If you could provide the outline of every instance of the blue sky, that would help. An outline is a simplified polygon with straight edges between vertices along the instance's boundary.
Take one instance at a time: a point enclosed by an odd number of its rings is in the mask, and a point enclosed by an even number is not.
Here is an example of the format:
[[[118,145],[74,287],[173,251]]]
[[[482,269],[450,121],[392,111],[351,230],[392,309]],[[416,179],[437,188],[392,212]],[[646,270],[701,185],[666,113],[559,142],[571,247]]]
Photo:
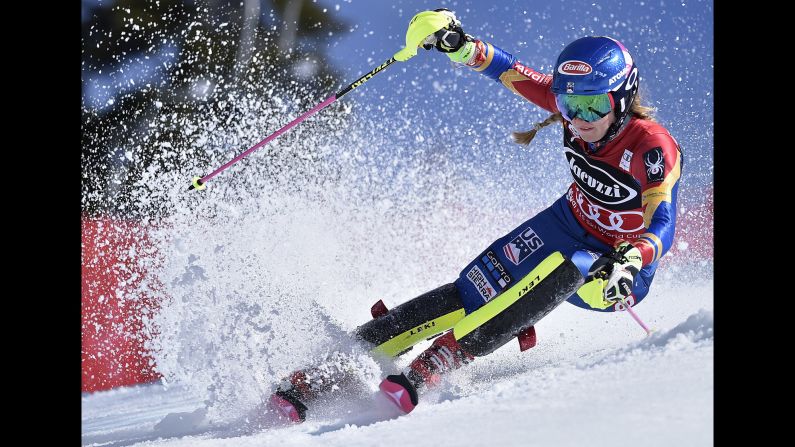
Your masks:
[[[670,0],[632,1],[571,0],[556,2],[450,0],[428,1],[317,0],[318,4],[354,24],[350,33],[329,36],[326,44],[331,60],[343,74],[341,86],[385,60],[403,46],[406,26],[413,15],[422,10],[445,7],[456,12],[467,33],[503,48],[531,67],[549,73],[561,49],[570,42],[585,35],[607,35],[622,41],[632,53],[640,70],[641,86],[647,104],[657,107],[657,119],[670,130],[683,148],[689,182],[703,186],[712,182],[713,119],[713,1]],[[385,74],[372,79],[365,88],[359,89],[344,99],[372,105],[383,113],[400,110],[410,115],[425,111],[406,111],[406,104],[423,109],[433,108],[437,103],[449,104],[470,120],[517,129],[524,128],[547,115],[539,109],[511,94],[503,95],[504,88],[476,74],[455,70],[442,54],[420,50],[417,56]]]

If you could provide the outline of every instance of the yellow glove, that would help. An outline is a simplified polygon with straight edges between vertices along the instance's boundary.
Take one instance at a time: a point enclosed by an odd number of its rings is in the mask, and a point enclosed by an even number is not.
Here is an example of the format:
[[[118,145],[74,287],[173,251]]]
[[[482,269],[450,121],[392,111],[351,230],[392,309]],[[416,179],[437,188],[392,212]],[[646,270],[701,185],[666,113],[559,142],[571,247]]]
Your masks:
[[[401,50],[394,54],[394,58],[398,61],[405,61],[416,55],[418,47],[422,45],[424,41],[438,31],[456,22],[455,15],[449,11],[440,11],[424,11],[417,14],[410,21],[406,34],[406,46]]]

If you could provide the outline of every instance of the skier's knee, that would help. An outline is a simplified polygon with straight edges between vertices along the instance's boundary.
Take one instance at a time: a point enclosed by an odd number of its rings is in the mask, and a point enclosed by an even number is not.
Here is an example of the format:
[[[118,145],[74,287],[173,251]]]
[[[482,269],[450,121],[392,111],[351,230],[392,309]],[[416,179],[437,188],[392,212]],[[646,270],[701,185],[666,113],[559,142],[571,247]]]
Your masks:
[[[543,261],[527,275],[501,294],[467,316],[455,325],[454,332],[456,338],[465,351],[475,356],[487,355],[522,333],[546,315],[575,292],[584,283],[584,278],[575,264],[557,251]]]

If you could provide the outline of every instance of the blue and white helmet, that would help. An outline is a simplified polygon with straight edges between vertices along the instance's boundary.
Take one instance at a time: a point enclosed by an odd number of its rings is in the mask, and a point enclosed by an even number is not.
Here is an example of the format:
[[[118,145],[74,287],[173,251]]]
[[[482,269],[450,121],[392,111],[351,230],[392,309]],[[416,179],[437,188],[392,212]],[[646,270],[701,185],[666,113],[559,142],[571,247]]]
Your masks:
[[[604,138],[597,143],[602,143],[613,139],[628,122],[631,115],[631,108],[637,92],[639,83],[638,70],[627,48],[617,40],[604,36],[589,36],[575,40],[564,48],[558,57],[553,75],[551,91],[556,94],[590,95],[611,94],[616,121],[608,130]]]

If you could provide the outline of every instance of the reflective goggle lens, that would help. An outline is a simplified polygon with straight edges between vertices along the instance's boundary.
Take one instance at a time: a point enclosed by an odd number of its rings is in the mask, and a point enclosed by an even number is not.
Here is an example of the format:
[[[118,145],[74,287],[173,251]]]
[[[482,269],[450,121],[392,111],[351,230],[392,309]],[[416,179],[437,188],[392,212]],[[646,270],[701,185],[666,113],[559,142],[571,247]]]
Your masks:
[[[609,93],[595,95],[584,95],[562,94],[556,95],[556,103],[559,110],[566,120],[571,121],[575,118],[578,118],[588,122],[593,122],[598,120],[609,114],[613,107],[612,97]]]

